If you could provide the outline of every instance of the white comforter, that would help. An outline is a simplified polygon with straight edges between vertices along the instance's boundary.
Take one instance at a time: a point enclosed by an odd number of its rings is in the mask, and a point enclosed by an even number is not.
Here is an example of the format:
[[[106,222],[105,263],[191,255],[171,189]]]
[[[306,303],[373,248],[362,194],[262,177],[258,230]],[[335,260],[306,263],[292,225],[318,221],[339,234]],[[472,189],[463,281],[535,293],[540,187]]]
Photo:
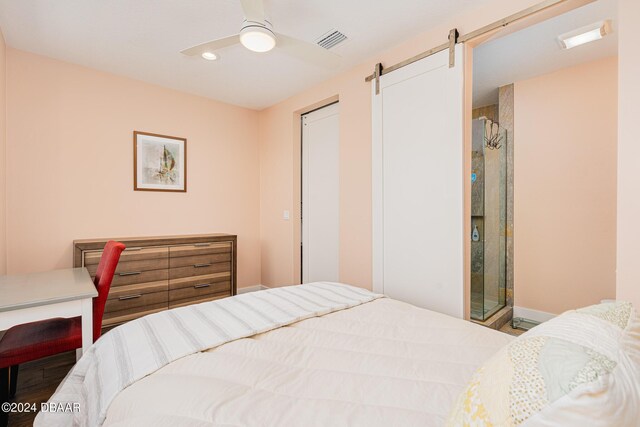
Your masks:
[[[92,427],[102,425],[106,418],[108,408],[119,393],[131,385],[171,363],[184,357],[223,345],[232,341],[262,333],[306,319],[353,307],[383,297],[365,290],[335,283],[320,282],[291,287],[273,289],[253,294],[247,294],[169,310],[143,317],[118,327],[99,339],[84,355],[61,384],[49,401],[56,407],[78,406],[79,412],[40,412],[36,418],[34,425],[38,427],[71,426]]]
[[[386,426],[441,426],[456,399],[476,368],[511,339],[509,335],[383,297],[352,308],[305,320],[261,334],[228,343],[211,350],[190,355],[175,361],[121,391],[110,405],[104,425],[113,427],[174,426],[361,426],[365,427]]]

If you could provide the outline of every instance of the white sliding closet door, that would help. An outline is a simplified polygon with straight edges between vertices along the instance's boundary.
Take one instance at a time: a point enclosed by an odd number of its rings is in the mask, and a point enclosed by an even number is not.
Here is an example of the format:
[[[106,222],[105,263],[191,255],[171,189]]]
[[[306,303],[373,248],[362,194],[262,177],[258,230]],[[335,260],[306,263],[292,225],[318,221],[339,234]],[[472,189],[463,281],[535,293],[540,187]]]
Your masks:
[[[302,267],[303,283],[319,281],[338,281],[339,275],[339,105],[336,103],[302,116]]]
[[[377,96],[373,82],[373,144],[372,148],[373,172],[373,285],[375,291],[418,306],[458,317],[464,316],[463,267],[463,201],[464,197],[463,178],[464,163],[463,138],[463,45],[457,45],[455,57],[455,67],[449,68],[449,51],[443,51],[380,77],[380,92]]]

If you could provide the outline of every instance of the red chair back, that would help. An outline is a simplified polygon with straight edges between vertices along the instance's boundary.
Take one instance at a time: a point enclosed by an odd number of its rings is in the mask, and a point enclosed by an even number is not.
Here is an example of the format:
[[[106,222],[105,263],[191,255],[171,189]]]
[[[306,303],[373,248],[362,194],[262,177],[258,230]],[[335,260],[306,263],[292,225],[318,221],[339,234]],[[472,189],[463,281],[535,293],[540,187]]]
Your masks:
[[[100,337],[104,310],[110,288],[119,259],[122,252],[125,248],[125,245],[119,242],[112,241],[108,241],[105,246],[97,268],[94,283],[98,292],[98,296],[93,299],[93,334],[94,342]]]

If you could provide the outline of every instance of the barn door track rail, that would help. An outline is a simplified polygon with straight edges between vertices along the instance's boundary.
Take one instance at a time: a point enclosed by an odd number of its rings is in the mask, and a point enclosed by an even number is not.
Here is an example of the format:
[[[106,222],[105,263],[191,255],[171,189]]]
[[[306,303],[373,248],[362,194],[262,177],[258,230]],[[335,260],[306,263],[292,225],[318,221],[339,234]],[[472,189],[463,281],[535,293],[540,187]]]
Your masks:
[[[376,64],[373,73],[365,78],[365,82],[375,81],[376,94],[380,94],[380,77],[408,65],[435,54],[443,51],[449,49],[449,67],[455,67],[455,45],[459,43],[464,43],[477,37],[482,36],[548,9],[563,4],[571,2],[576,0],[546,0],[542,2],[502,19],[487,25],[465,35],[459,35],[458,30],[454,28],[449,33],[447,42],[433,48],[420,53],[412,57],[388,67],[384,68],[380,62]],[[582,5],[594,2],[595,0],[583,0]]]

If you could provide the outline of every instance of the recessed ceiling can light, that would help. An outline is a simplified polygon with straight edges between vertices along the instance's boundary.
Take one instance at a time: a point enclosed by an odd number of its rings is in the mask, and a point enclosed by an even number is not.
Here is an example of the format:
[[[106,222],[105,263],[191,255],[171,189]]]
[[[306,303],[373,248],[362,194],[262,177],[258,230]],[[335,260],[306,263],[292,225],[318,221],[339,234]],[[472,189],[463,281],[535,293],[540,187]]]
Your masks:
[[[576,30],[560,35],[558,39],[562,48],[569,49],[591,42],[602,39],[607,35],[611,33],[611,20],[606,20],[580,28]]]
[[[203,54],[201,56],[205,59],[211,61],[217,60],[218,58],[218,57],[215,53],[206,51],[208,52],[201,53]]]
[[[260,25],[246,25],[240,32],[240,41],[243,46],[248,49],[255,52],[266,52],[272,50],[276,44],[276,38],[274,33],[267,27]]]

